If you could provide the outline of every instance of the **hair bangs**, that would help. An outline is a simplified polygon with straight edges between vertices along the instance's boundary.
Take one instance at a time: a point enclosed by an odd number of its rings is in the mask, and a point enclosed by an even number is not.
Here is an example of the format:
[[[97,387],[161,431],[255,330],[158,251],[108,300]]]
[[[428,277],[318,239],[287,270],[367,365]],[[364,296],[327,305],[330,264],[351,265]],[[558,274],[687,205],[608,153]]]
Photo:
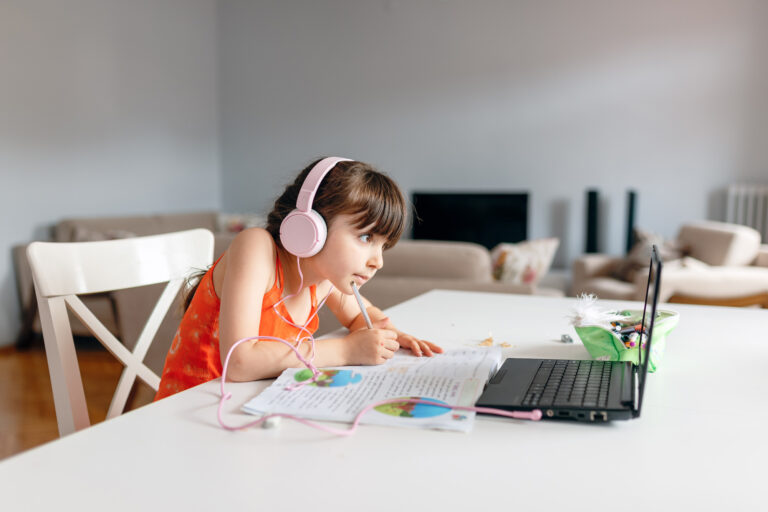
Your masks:
[[[349,211],[355,218],[355,226],[361,229],[365,228],[373,234],[386,238],[385,249],[394,246],[402,235],[406,225],[406,208],[405,201],[398,187],[386,176],[379,174],[371,174],[366,177],[364,185],[358,189]]]

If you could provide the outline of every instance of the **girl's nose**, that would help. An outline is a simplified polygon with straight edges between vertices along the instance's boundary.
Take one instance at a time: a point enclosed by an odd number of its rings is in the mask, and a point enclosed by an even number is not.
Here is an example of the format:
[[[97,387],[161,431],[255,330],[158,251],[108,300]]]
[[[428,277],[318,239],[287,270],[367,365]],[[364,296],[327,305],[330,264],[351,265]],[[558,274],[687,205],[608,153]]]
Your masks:
[[[368,266],[377,270],[383,266],[383,259],[382,248],[374,248],[374,250],[368,261]]]

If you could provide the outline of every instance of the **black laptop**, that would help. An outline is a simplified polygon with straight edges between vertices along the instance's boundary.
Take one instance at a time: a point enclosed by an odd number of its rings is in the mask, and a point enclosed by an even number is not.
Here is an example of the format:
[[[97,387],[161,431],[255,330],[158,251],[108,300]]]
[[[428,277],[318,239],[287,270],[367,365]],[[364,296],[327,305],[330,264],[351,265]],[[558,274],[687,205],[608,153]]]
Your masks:
[[[648,315],[646,350],[640,350],[640,360],[637,366],[631,362],[611,361],[508,358],[490,380],[476,404],[480,407],[527,411],[541,409],[544,419],[566,419],[596,422],[636,418],[640,416],[646,377],[648,369],[648,357],[643,356],[650,353],[661,279],[662,263],[658,255],[657,247],[653,245],[646,289],[642,325],[646,326],[646,315]],[[649,296],[651,306],[649,311]]]

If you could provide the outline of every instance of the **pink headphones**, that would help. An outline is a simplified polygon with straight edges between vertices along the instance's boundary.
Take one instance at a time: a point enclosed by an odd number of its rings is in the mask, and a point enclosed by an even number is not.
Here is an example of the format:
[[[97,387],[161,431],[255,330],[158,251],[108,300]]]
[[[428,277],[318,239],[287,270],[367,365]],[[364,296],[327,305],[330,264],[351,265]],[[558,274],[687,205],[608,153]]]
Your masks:
[[[322,180],[329,171],[338,163],[342,161],[351,161],[350,159],[337,157],[329,157],[321,160],[312,168],[301,187],[297,199],[296,208],[287,215],[283,220],[280,227],[280,239],[284,248],[293,255],[304,258],[313,256],[321,250],[327,238],[327,226],[322,216],[312,208],[313,199]]]

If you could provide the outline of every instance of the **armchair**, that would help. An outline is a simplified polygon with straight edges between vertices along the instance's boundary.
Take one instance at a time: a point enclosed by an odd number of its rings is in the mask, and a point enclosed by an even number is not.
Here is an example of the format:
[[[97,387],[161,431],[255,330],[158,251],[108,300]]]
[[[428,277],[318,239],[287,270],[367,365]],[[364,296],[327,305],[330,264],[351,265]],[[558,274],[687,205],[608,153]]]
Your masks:
[[[768,244],[761,245],[759,232],[749,227],[712,221],[701,221],[683,225],[677,234],[677,245],[684,248],[686,257],[666,262],[660,297],[661,301],[683,303],[731,306],[743,306],[758,305],[768,309]],[[626,282],[614,277],[624,258],[602,254],[588,254],[574,261],[572,268],[572,294],[592,293],[603,299],[642,300],[645,289],[640,275],[634,282]]]

